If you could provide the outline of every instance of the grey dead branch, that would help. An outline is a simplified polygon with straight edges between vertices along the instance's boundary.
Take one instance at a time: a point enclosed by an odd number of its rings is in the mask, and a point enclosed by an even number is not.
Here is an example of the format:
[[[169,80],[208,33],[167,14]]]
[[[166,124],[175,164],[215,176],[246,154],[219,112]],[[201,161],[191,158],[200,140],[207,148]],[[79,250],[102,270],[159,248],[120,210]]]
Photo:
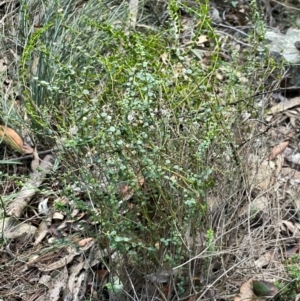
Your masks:
[[[44,224],[42,222],[38,232],[36,227],[27,223],[19,223],[17,218],[20,217],[23,211],[29,203],[34,196],[38,188],[43,182],[46,176],[52,169],[55,158],[51,155],[47,155],[44,159],[40,164],[38,168],[31,174],[28,180],[18,194],[8,206],[6,210],[6,214],[10,215],[10,217],[6,217],[1,220],[0,227],[3,236],[7,239],[16,239],[24,242],[29,240],[36,235],[37,241],[42,239],[46,235],[45,228],[42,228]]]
[[[47,155],[41,162],[39,166],[36,169],[30,176],[28,180],[24,185],[19,194],[9,205],[7,209],[7,214],[12,216],[19,217],[30,201],[35,194],[38,187],[42,184],[46,177],[48,173],[52,170],[54,163],[55,157],[52,155]]]
[[[130,27],[135,28],[137,22],[138,14],[139,0],[130,0],[129,3],[129,25]]]
[[[37,228],[29,223],[21,223],[14,217],[7,217],[0,220],[0,231],[5,239],[12,240],[12,239],[23,243],[31,240],[34,235],[35,235]]]

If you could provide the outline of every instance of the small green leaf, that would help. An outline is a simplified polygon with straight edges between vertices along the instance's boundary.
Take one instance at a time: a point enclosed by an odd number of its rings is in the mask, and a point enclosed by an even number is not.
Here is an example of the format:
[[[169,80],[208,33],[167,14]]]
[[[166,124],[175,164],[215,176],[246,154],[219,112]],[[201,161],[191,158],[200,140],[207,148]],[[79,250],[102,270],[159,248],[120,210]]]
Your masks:
[[[276,295],[278,292],[278,290],[276,286],[272,283],[262,280],[253,280],[253,290],[254,294],[258,297],[263,297],[268,296],[272,297]]]

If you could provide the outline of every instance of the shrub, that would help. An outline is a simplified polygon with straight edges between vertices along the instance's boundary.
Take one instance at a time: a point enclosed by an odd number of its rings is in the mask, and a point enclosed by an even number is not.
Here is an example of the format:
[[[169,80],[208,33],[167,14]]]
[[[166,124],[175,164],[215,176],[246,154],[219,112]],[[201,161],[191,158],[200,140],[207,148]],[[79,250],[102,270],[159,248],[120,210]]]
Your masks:
[[[101,245],[112,252],[117,251],[129,260],[125,263],[132,266],[141,275],[160,269],[171,269],[197,254],[202,243],[198,236],[207,236],[204,247],[210,255],[216,248],[208,207],[208,194],[221,178],[226,180],[220,191],[236,189],[241,183],[235,172],[241,172],[232,127],[248,103],[237,101],[252,92],[252,85],[242,81],[238,69],[238,57],[229,63],[221,59],[221,43],[210,23],[208,1],[199,4],[197,8],[190,8],[174,0],[169,1],[166,13],[168,17],[162,28],[153,28],[148,25],[139,30],[131,30],[128,26],[126,5],[113,2],[91,0],[82,6],[66,1],[56,1],[50,3],[22,2],[21,13],[21,30],[24,47],[20,61],[20,75],[26,107],[34,132],[42,143],[58,145],[61,167],[59,177],[64,184],[63,192],[74,200],[79,208],[88,212],[96,229],[93,235],[99,239]],[[254,59],[255,48],[245,63],[249,74],[253,73],[258,61]],[[188,30],[184,25],[184,14],[188,14],[198,26]],[[35,9],[40,11],[40,23],[33,29]],[[84,193],[84,197],[78,197],[74,186]],[[205,46],[198,43],[200,37],[206,39]],[[209,270],[209,261],[205,261],[204,269]]]

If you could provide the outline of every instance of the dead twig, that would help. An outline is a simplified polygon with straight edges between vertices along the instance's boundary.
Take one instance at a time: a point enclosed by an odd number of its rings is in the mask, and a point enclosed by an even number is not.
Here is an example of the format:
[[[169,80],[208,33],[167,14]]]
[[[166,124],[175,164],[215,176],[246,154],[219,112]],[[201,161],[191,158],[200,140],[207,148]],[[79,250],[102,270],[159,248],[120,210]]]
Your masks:
[[[34,159],[34,155],[32,153],[31,155],[27,155],[15,158],[8,159],[7,161],[12,162],[16,162],[16,163],[20,161],[29,160],[30,160]],[[52,149],[38,152],[39,158],[42,155],[52,154],[56,151],[58,150],[55,148]]]

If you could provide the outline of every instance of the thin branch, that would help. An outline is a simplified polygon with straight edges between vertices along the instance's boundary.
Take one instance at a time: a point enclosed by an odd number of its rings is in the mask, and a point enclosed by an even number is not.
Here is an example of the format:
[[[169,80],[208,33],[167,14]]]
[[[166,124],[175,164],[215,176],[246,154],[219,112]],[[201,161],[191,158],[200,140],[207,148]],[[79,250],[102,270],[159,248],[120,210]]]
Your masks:
[[[22,157],[8,159],[7,161],[11,162],[15,162],[27,160],[31,160],[34,159],[34,154],[29,154],[31,155],[21,156]],[[52,149],[38,152],[39,157],[41,155],[53,154],[52,153],[58,150],[54,148]]]

